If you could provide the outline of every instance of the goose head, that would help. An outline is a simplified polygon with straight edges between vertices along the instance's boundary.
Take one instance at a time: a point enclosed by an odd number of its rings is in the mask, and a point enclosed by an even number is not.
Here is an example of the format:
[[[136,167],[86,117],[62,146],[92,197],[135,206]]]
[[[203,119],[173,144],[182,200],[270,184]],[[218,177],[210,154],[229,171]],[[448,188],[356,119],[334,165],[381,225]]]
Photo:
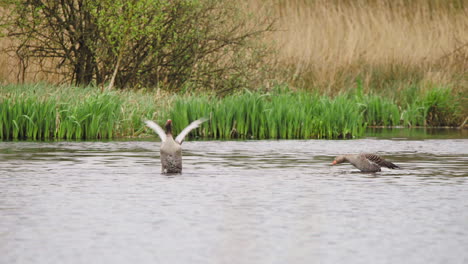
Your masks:
[[[334,165],[342,163],[346,161],[346,157],[343,155],[339,155],[341,156],[337,156],[331,164],[332,165]]]

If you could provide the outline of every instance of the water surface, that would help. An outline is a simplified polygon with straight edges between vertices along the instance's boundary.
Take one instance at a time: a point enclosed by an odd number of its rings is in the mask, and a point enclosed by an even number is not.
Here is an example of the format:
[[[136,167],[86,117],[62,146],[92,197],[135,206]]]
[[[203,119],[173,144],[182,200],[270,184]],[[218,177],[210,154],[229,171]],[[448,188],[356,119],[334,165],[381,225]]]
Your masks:
[[[0,142],[0,263],[381,263],[468,263],[468,139],[453,137],[449,139],[379,138],[372,134],[369,138],[357,140],[184,141],[184,173],[180,175],[160,175],[159,142],[151,138],[144,141],[78,142]],[[361,173],[351,165],[329,166],[336,154],[362,152],[377,152],[400,166],[402,170],[386,170],[372,174]]]

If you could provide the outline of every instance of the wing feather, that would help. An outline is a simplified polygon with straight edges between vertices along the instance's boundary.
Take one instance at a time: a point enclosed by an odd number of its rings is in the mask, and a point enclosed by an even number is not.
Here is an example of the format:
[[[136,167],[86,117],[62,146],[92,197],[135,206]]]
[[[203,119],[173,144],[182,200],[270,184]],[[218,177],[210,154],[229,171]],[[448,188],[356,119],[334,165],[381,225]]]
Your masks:
[[[392,169],[399,168],[398,166],[394,164],[375,154],[364,154],[365,158],[372,162],[373,162],[379,165],[380,166],[386,167]]]
[[[159,125],[154,122],[150,120],[144,120],[144,121],[146,125],[147,126],[155,131],[161,139],[162,142],[165,142],[166,140],[166,135],[164,131]]]
[[[192,130],[198,127],[204,122],[208,120],[208,118],[203,118],[196,120],[191,123],[185,128],[181,131],[179,135],[175,138],[175,141],[181,145],[184,140],[185,136]]]

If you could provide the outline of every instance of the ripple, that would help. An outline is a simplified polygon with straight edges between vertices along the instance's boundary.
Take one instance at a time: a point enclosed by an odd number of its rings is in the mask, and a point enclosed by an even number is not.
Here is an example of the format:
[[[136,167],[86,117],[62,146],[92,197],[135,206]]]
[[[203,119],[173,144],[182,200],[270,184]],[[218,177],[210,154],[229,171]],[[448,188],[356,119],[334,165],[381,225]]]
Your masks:
[[[9,263],[87,263],[100,262],[123,263],[134,261],[141,263],[216,263],[225,262],[256,263],[314,262],[327,263],[371,263],[378,259],[385,263],[425,263],[429,262],[456,263],[468,257],[466,251],[468,223],[468,140],[387,140],[364,139],[347,141],[333,140],[246,141],[189,141],[184,143],[184,173],[180,175],[160,175],[159,142],[131,141],[101,142],[0,142],[0,262]],[[403,168],[399,170],[384,169],[381,173],[362,173],[350,165],[328,166],[336,154],[362,152],[378,152]]]

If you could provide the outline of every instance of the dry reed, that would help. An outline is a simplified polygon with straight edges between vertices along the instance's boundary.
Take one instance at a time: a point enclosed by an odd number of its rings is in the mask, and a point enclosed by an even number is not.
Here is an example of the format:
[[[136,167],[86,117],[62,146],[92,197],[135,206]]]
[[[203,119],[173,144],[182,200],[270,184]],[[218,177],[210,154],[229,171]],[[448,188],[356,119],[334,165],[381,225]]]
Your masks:
[[[300,87],[316,87],[333,92],[349,87],[359,78],[364,82],[364,87],[376,89],[390,86],[400,88],[410,83],[435,84],[448,84],[462,89],[467,87],[468,51],[468,6],[464,0],[437,1],[433,0],[381,0],[377,1],[371,0],[341,1],[337,0],[277,0],[273,6],[274,12],[279,17],[278,30],[272,37],[279,47],[279,57],[278,64],[280,68],[287,68],[285,79]],[[256,7],[264,1],[258,0],[251,0]]]

